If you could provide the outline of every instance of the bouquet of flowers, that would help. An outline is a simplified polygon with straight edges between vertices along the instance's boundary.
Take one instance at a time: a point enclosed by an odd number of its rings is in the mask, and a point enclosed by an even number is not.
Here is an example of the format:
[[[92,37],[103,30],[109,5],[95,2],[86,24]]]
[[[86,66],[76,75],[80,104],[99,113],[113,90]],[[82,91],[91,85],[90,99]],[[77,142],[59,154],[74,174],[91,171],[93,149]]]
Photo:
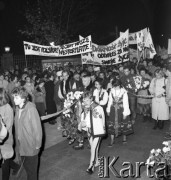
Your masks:
[[[81,97],[83,93],[84,92],[77,91],[76,92],[72,93],[74,92],[70,92],[68,93],[64,102],[64,108],[66,109],[63,113],[66,117],[70,117],[70,113],[74,113],[73,112],[71,108]]]
[[[171,167],[171,141],[164,141],[163,143],[164,147],[161,149],[152,149],[150,153],[150,155],[146,162],[146,166],[147,165],[151,167],[157,167],[155,166],[161,167],[159,166],[163,164],[167,167]]]
[[[150,83],[150,81],[146,79],[142,78],[143,77],[136,75],[138,76],[134,76],[132,79],[128,80],[126,87],[126,88],[129,92],[129,90],[136,92],[135,93],[139,90],[143,89],[147,89],[149,87]]]
[[[136,76],[134,77],[133,78],[135,83],[136,89],[135,90],[137,91],[141,89],[147,89],[149,87],[150,83],[150,81],[141,77],[142,76]]]

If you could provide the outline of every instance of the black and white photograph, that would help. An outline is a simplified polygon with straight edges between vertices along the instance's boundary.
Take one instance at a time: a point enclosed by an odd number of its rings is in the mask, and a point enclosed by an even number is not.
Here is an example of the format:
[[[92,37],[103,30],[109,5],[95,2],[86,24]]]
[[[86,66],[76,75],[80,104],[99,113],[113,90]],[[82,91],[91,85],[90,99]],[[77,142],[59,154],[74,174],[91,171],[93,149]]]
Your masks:
[[[0,0],[0,180],[120,180],[171,180],[171,0]]]

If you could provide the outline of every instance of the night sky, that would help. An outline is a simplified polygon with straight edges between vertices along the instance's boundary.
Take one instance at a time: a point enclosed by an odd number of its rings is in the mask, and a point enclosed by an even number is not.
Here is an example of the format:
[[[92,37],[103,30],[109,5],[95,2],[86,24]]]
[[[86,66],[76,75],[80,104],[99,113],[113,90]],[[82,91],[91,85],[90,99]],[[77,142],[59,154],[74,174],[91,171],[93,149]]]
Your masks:
[[[171,0],[97,0],[97,19],[95,28],[91,30],[93,42],[99,44],[107,44],[113,41],[116,37],[116,26],[118,27],[118,31],[124,31],[129,28],[130,32],[135,32],[140,30],[146,27],[149,27],[155,44],[159,44],[167,48],[167,40],[170,36],[171,39]],[[24,9],[26,5],[26,0],[0,0],[0,56],[4,50],[4,46],[10,46],[13,54],[24,54],[23,48],[22,41],[27,40],[18,33],[18,29],[22,29],[25,23],[25,19],[23,15]],[[90,35],[83,31],[83,35]]]

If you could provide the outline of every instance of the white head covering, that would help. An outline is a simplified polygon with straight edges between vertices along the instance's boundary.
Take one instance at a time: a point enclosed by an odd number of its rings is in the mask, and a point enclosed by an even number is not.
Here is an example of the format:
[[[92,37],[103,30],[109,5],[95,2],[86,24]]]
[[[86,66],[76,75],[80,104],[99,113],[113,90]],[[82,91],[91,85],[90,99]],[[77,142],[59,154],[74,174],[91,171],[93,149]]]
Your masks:
[[[56,74],[58,77],[61,76],[62,76],[62,71],[58,71]]]
[[[100,67],[94,67],[94,71],[100,71]]]

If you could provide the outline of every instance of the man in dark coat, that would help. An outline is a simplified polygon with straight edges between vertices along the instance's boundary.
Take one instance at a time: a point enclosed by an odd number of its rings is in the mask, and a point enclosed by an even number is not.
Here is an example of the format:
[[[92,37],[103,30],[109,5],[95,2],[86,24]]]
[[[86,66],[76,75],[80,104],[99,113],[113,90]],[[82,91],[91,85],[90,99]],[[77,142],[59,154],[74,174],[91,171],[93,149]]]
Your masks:
[[[64,107],[64,101],[68,92],[71,90],[70,79],[68,71],[63,71],[62,76],[62,81],[60,81],[58,88],[57,98],[59,99],[58,105],[60,105],[60,108],[63,109]],[[61,125],[64,130],[63,132],[66,132],[65,131],[65,127],[66,123],[63,118],[62,120],[61,118]],[[68,136],[64,133],[63,133],[63,136]],[[62,116],[61,117],[62,119]]]
[[[83,84],[82,86],[82,81],[80,77],[80,74],[77,72],[75,72],[73,76],[73,77],[70,82],[71,84],[71,90],[74,91],[78,91],[82,88]]]
[[[45,84],[46,98],[46,102],[47,114],[52,114],[56,112],[57,112],[56,105],[54,99],[54,81],[53,83],[54,78],[52,74],[48,75],[48,80]],[[53,117],[49,122],[50,124],[54,125],[56,122],[55,118],[57,117]]]

